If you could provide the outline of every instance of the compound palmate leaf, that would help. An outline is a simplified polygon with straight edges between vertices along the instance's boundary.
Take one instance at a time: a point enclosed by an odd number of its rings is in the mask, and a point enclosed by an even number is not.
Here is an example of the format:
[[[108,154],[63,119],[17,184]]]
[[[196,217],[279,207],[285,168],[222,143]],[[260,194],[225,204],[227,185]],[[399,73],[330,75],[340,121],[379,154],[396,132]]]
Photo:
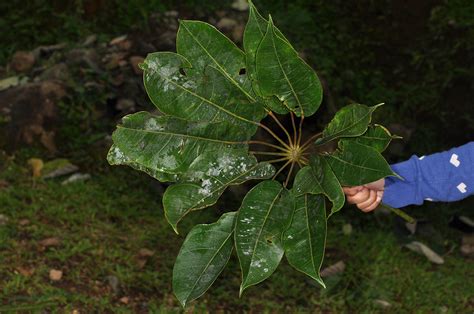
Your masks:
[[[241,205],[236,223],[235,232],[235,245],[242,272],[242,282],[240,290],[240,295],[248,287],[257,284],[270,276],[278,266],[283,255],[284,251],[281,239],[283,233],[287,228],[290,221],[290,217],[295,205],[291,193],[287,190],[277,181],[263,181],[248,192]]]
[[[296,205],[291,224],[289,228],[285,233],[283,239],[285,254],[290,264],[296,269],[306,274],[325,287],[325,285],[321,278],[319,273],[324,255],[326,236],[326,218],[325,201],[322,195],[303,194],[296,199]]]
[[[366,184],[388,176],[396,176],[388,164],[380,153],[372,147],[367,146],[351,141],[340,140],[339,148],[336,152],[324,156],[334,172],[340,183],[344,186],[356,186]]]
[[[176,232],[178,223],[185,215],[191,211],[204,208],[216,203],[220,196],[229,185],[236,185],[252,179],[263,179],[271,177],[274,173],[274,168],[271,164],[263,162],[259,164],[255,157],[248,154],[246,151],[233,149],[224,149],[219,151],[216,160],[216,152],[207,152],[197,158],[190,166],[188,170],[188,180],[195,182],[180,183],[173,185],[166,190],[163,196],[163,205],[166,218]]]
[[[238,211],[224,214],[216,223],[196,225],[186,237],[173,269],[173,290],[183,307],[204,293],[223,270],[231,255],[234,243],[242,274],[240,292],[267,279],[276,270],[284,254],[295,269],[309,276],[324,286],[320,276],[320,269],[324,254],[328,217],[341,209],[345,200],[342,186],[360,185],[394,174],[381,154],[394,137],[383,126],[371,125],[372,115],[376,107],[353,104],[342,108],[322,132],[302,140],[304,118],[315,114],[322,101],[322,86],[315,72],[298,54],[288,40],[272,21],[263,17],[249,0],[249,18],[244,31],[243,51],[212,25],[199,21],[182,20],[177,33],[176,52],[158,52],[149,54],[141,65],[145,89],[159,113],[139,112],[125,116],[112,135],[113,143],[107,157],[110,165],[125,165],[144,172],[162,182],[173,182],[166,190],[162,198],[165,217],[176,232],[178,224],[188,213],[214,205],[228,187],[256,179],[265,181],[256,184],[246,195]],[[330,152],[333,146],[314,147],[338,140],[338,150]],[[326,213],[326,197],[332,204],[330,212]],[[282,119],[273,113],[291,115]],[[291,124],[292,131],[287,131],[285,124]],[[286,188],[294,179],[291,191]],[[286,175],[283,183],[277,182]]]
[[[223,270],[229,259],[233,248],[232,237],[236,212],[225,213],[216,223],[205,225],[196,225],[187,236],[181,248],[175,263],[173,271],[173,289],[176,296],[184,308],[186,303],[201,296],[212,284]]]

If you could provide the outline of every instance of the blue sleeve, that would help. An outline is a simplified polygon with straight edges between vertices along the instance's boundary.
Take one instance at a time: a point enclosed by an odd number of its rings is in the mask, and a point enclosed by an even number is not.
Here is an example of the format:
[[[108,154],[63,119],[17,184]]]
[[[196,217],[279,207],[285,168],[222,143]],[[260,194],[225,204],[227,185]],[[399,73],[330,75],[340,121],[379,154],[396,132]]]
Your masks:
[[[425,201],[435,201],[450,202],[460,200],[474,194],[474,142],[470,142],[462,146],[443,152],[421,157],[413,156],[408,160],[397,164],[391,165],[392,169],[404,179],[402,180],[395,177],[390,177],[386,178],[384,196],[382,202],[393,207],[398,208],[413,204],[420,205]]]

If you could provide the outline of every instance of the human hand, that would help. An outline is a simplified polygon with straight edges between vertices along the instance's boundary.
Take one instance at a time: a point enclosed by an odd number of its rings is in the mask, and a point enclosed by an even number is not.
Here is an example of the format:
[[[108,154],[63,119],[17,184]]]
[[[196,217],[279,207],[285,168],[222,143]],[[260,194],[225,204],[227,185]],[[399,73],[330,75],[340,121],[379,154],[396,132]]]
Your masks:
[[[380,203],[382,199],[384,191],[385,179],[380,179],[380,180],[361,186],[347,187],[343,187],[343,190],[349,203],[354,204],[360,209],[364,212],[369,212],[375,209]]]

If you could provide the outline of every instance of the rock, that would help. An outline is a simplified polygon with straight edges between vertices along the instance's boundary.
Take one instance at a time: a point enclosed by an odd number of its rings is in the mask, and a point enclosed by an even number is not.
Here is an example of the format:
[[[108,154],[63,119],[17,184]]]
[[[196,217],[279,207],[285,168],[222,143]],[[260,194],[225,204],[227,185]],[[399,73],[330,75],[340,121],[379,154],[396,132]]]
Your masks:
[[[56,110],[56,103],[65,96],[66,92],[63,86],[59,83],[52,81],[44,81],[36,83],[29,83],[0,92],[0,113],[4,114],[4,119],[9,122],[0,125],[0,147],[4,147],[8,151],[13,151],[23,145],[29,145],[40,144],[48,149],[49,153],[53,153],[57,150],[54,141],[55,128],[57,119]]]
[[[236,0],[232,3],[231,7],[236,10],[241,11],[245,11],[249,9],[249,6],[247,0]]]
[[[51,247],[58,246],[61,244],[61,240],[59,238],[53,237],[49,237],[51,238],[47,238],[40,241],[39,244],[44,247]]]
[[[72,175],[67,179],[65,180],[60,184],[65,185],[70,184],[76,182],[83,181],[87,180],[91,178],[91,175],[86,173],[87,174],[78,173],[76,173]]]
[[[56,64],[51,67],[46,69],[42,74],[41,72],[40,79],[43,80],[53,80],[66,81],[70,78],[70,74],[68,66],[64,63],[60,63]]]
[[[49,273],[49,276],[50,280],[55,281],[60,281],[62,279],[63,273],[61,270],[51,269]]]
[[[133,112],[135,108],[135,103],[133,100],[129,99],[120,99],[117,101],[116,108],[118,110],[124,112]]]
[[[0,214],[0,226],[4,226],[8,223],[9,219],[6,215],[2,214]]]
[[[54,160],[47,162],[44,164],[43,173],[42,177],[45,179],[48,179],[70,174],[80,169],[79,168],[79,167],[71,163],[69,160],[65,159],[54,159]]]
[[[17,72],[19,72],[23,73],[28,72],[32,68],[34,64],[36,59],[34,54],[32,52],[26,51],[19,51],[15,52],[10,63],[10,68]]]
[[[135,74],[140,75],[144,72],[143,71],[138,65],[144,62],[144,58],[140,56],[131,56],[129,59],[130,64]]]

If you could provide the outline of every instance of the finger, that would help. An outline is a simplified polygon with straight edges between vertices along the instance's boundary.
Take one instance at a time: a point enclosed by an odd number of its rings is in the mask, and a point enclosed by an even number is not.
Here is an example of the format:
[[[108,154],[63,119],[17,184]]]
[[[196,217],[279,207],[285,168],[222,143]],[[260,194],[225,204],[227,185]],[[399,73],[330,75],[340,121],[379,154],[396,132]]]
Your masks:
[[[379,190],[383,190],[385,185],[385,178],[384,180],[383,178],[376,181],[372,182],[368,184],[365,184],[364,186],[370,189]]]
[[[363,189],[363,186],[356,186],[352,187],[343,187],[343,190],[346,195],[352,196],[359,192]]]
[[[376,200],[377,198],[377,194],[375,190],[370,190],[369,193],[369,195],[365,201],[358,203],[357,207],[363,211],[366,211],[366,208],[370,207]]]
[[[371,205],[362,210],[362,211],[367,212],[369,212],[375,210],[379,205],[381,201],[381,197],[377,196],[377,197],[374,203]]]
[[[352,196],[348,196],[347,198],[348,202],[354,204],[358,204],[366,201],[368,198],[370,194],[370,192],[367,188],[363,188],[361,191],[356,194]]]

